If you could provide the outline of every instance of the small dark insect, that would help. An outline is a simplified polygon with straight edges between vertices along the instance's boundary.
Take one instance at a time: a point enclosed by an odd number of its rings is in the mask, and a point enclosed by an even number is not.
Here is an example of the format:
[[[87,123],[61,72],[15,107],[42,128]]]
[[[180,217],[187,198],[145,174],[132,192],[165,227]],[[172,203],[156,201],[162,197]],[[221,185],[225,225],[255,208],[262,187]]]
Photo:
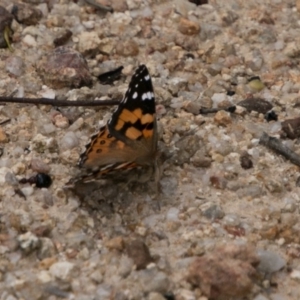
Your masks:
[[[194,59],[195,57],[193,53],[186,53],[185,56],[186,58],[190,58]]]
[[[175,295],[171,292],[166,292],[168,293],[164,294],[164,298],[167,300],[175,300]]]
[[[123,68],[123,66],[121,66],[117,68],[111,71],[110,71],[103,73],[98,76],[99,81],[103,84],[111,84],[115,81],[121,78],[121,72]]]
[[[227,95],[230,96],[231,96],[235,95],[235,91],[229,90],[228,92],[227,90]]]
[[[208,4],[208,0],[190,0],[188,1],[197,5],[199,5]]]
[[[21,178],[23,179],[19,180],[19,183],[23,184],[28,183],[32,184],[36,184],[36,187],[39,188],[48,188],[52,184],[52,180],[51,178],[48,174],[42,173],[38,173],[38,174],[27,179],[25,178]]]
[[[273,121],[277,121],[278,119],[278,118],[277,114],[273,111],[270,111],[266,113],[264,117],[267,122]]]
[[[231,113],[234,113],[236,110],[236,106],[231,106],[227,108],[227,111]]]

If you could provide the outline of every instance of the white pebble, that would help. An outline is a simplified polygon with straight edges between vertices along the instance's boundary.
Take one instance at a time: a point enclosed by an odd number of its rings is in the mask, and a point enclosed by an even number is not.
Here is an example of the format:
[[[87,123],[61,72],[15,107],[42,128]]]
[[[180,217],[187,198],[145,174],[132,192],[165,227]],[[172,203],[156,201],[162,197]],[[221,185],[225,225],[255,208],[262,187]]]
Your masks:
[[[33,194],[34,190],[32,186],[28,186],[21,188],[21,192],[26,196],[31,196]]]
[[[299,281],[300,281],[300,270],[293,270],[290,274],[290,276],[291,278],[296,280]]]
[[[72,274],[75,266],[73,263],[68,262],[64,261],[66,262],[59,262],[55,263],[51,266],[49,270],[51,275],[62,280],[66,280],[71,277]]]
[[[167,220],[175,221],[179,219],[178,218],[179,210],[177,208],[173,207],[169,209],[167,213]]]
[[[27,45],[32,47],[36,47],[37,43],[33,36],[27,34],[23,39],[23,42]]]

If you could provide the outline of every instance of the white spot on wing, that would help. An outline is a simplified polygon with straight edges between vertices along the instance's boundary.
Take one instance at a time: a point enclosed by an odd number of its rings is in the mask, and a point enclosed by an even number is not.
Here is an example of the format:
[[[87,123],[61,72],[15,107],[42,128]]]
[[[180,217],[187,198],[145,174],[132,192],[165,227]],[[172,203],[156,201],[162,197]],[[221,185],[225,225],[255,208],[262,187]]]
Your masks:
[[[147,99],[148,99],[148,97],[147,93],[145,93],[142,95],[142,99],[143,101]]]
[[[147,92],[142,95],[142,100],[152,100],[154,96],[152,92]]]
[[[146,81],[150,80],[150,78],[149,74],[144,77],[144,78]]]
[[[132,96],[133,99],[136,99],[138,95],[138,93],[136,91]]]

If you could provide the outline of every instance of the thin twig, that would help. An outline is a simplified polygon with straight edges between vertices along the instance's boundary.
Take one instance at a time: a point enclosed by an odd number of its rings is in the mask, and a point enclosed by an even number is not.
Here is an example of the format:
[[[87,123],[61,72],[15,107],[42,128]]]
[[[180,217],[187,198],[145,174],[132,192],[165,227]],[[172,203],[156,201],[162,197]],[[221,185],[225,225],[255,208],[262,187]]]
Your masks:
[[[226,108],[200,108],[200,109],[199,113],[201,114],[205,114],[216,113],[222,110],[227,111],[231,113],[235,112],[236,108],[236,106],[230,106]]]
[[[264,132],[260,138],[259,143],[260,144],[274,151],[274,152],[283,156],[288,160],[294,164],[300,167],[300,156],[293,151],[282,143],[282,141],[274,137],[269,136],[268,134]]]
[[[111,12],[113,12],[113,8],[106,6],[103,5],[94,1],[95,0],[86,0],[84,1],[91,5],[97,8],[105,11],[113,13]]]
[[[10,122],[12,120],[9,118],[0,122],[0,125],[4,125]]]
[[[46,98],[26,98],[4,97],[0,97],[0,102],[13,103],[34,104],[40,104],[56,106],[108,106],[117,105],[121,102],[117,100],[94,100],[90,101],[80,100],[73,101],[67,100],[58,100]]]

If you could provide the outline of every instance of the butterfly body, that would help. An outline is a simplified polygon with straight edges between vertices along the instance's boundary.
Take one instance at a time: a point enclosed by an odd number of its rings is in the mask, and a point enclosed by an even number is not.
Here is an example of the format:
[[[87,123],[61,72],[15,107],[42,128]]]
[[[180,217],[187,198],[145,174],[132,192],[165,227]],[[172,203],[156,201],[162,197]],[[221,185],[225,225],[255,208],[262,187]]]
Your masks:
[[[99,132],[92,136],[91,141],[86,146],[85,152],[80,156],[79,167],[85,168],[89,171],[88,175],[81,176],[83,181],[101,177],[113,171],[126,170],[146,166],[156,166],[157,140],[157,127],[155,113],[155,101],[151,78],[145,65],[140,65],[137,69],[131,80],[127,91],[123,99],[112,115],[108,123],[99,130]]]

